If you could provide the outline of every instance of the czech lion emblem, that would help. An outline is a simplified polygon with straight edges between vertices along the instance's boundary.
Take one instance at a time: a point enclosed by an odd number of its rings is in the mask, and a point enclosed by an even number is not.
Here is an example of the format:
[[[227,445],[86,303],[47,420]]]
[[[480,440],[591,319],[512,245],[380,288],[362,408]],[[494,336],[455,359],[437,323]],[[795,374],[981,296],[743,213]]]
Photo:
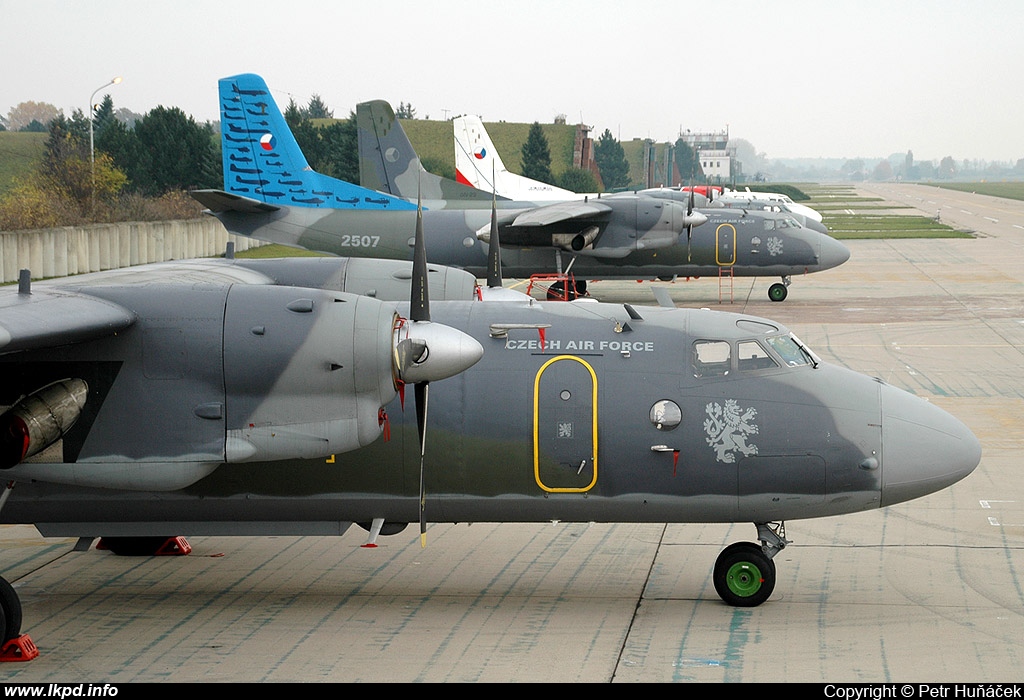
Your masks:
[[[718,403],[709,403],[706,407],[707,418],[704,423],[704,428],[707,435],[706,441],[708,445],[715,449],[717,462],[736,463],[736,452],[746,456],[758,454],[757,445],[747,443],[748,436],[758,434],[759,428],[753,421],[757,414],[756,408],[741,410],[736,400],[730,399],[725,402],[724,408]]]

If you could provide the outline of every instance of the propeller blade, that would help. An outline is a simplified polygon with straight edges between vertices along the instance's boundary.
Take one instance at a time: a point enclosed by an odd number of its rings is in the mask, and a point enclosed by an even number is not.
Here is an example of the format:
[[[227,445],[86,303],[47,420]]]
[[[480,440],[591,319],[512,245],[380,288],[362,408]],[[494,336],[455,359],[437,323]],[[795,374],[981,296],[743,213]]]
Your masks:
[[[492,191],[492,205],[490,229],[488,264],[487,286],[491,288],[503,287],[501,269],[501,258],[499,236],[497,223],[496,206],[496,191]]]
[[[417,200],[417,212],[414,249],[412,291],[410,318],[413,324],[430,321],[425,243],[421,197],[418,185]],[[429,380],[424,380],[414,385],[417,425],[420,442],[420,481],[419,514],[421,547],[426,547],[425,482],[425,445]],[[423,339],[411,339],[407,347],[407,358],[411,360],[414,354],[417,360],[423,359],[427,346]]]
[[[421,548],[425,548],[426,544],[425,488],[425,471],[424,467],[425,455],[425,446],[429,382],[415,383],[415,394],[417,425],[419,433],[420,443],[419,515]]]
[[[694,191],[693,170],[691,170],[690,187],[687,215],[687,220],[692,216],[694,205],[694,199],[695,195]],[[687,259],[689,263],[691,260],[691,247],[692,225],[688,223],[687,228]]]
[[[412,276],[412,293],[410,311],[410,318],[413,322],[430,320],[429,301],[428,297],[427,266],[423,225],[422,207],[418,191],[417,209]]]

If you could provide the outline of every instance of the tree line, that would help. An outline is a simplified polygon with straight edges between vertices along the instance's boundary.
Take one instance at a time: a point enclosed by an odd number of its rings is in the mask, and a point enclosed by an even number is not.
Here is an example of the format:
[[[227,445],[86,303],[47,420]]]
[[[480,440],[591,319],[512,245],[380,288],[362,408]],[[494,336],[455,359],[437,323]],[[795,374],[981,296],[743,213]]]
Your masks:
[[[177,108],[156,107],[129,126],[115,117],[113,102],[108,94],[96,109],[91,120],[79,109],[69,118],[59,111],[46,125],[47,137],[41,162],[34,173],[17,181],[0,200],[0,230],[15,230],[129,220],[153,220],[196,217],[202,208],[186,194],[191,187],[221,187],[220,147],[211,124],[200,124]]]
[[[220,138],[212,123],[200,124],[178,108],[159,106],[128,124],[124,119],[124,110],[116,110],[109,94],[95,109],[91,120],[79,109],[69,118],[48,104],[24,103],[11,111],[10,125],[19,124],[21,130],[48,132],[42,160],[36,172],[16,182],[0,200],[0,230],[17,230],[114,221],[188,218],[200,215],[201,207],[186,194],[192,188],[220,188],[223,182]],[[291,100],[283,114],[312,169],[353,184],[360,182],[355,111],[339,120],[317,94],[303,107]],[[607,128],[593,144],[599,178],[587,169],[569,168],[556,177],[552,175],[550,148],[539,122],[533,122],[520,154],[523,176],[579,193],[630,188],[629,165],[621,144]],[[693,172],[696,160],[688,146],[680,140],[676,148],[677,166],[682,173]],[[456,178],[452,163],[422,162],[425,168],[443,177]],[[416,119],[415,107],[403,102],[400,106],[400,118]],[[44,128],[39,119],[49,117]]]

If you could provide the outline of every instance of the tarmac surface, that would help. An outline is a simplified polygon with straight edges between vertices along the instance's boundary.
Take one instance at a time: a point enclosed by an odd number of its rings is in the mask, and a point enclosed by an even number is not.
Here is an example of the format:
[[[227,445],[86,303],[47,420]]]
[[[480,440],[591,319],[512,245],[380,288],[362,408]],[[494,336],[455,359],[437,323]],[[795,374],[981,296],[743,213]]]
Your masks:
[[[14,585],[24,605],[24,626],[41,653],[31,662],[0,664],[0,682],[639,682],[988,683],[1024,681],[1024,478],[1019,461],[1024,439],[1024,203],[917,185],[863,184],[861,194],[886,198],[907,213],[923,213],[977,234],[971,239],[849,241],[851,260],[834,270],[794,279],[785,303],[767,301],[768,278],[738,279],[720,304],[717,278],[663,284],[677,304],[751,313],[784,322],[823,358],[924,396],[966,422],[983,443],[982,463],[972,475],[945,491],[883,510],[786,524],[792,544],[778,555],[775,594],[758,609],[737,609],[722,604],[710,580],[715,557],[727,543],[755,539],[754,525],[564,524],[526,525],[434,525],[428,529],[428,547],[421,550],[414,526],[366,550],[364,532],[354,527],[342,537],[193,538],[187,557],[127,558],[94,549],[73,552],[74,540],[41,538],[31,526],[0,526],[0,570]],[[647,284],[596,281],[590,291],[602,300],[655,304]]]

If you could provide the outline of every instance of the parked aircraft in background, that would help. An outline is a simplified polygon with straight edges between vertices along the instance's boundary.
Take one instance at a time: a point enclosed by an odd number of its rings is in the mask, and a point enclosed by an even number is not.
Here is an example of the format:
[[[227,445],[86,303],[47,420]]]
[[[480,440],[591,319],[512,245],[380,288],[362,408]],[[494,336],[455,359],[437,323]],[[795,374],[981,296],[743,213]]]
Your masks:
[[[490,205],[495,192],[490,188],[477,188],[433,174],[425,169],[400,126],[391,105],[382,99],[358,104],[356,108],[358,145],[360,172],[360,186],[382,192],[408,192],[428,201],[431,209],[443,208],[450,205],[465,208]]]
[[[736,190],[727,190],[717,195],[716,199],[721,203],[728,203],[734,206],[755,202],[765,202],[783,206],[790,212],[806,217],[810,220],[822,223],[822,215],[812,208],[795,202],[787,195],[779,193],[751,191],[748,186],[744,191]]]
[[[769,298],[780,301],[786,297],[790,276],[830,269],[848,260],[849,249],[830,237],[800,226],[793,218],[758,212],[715,210],[716,220],[700,225],[706,216],[684,203],[632,193],[562,202],[497,201],[504,276],[526,278],[537,272],[558,273],[571,270],[577,279],[668,279],[717,275],[724,267],[734,276],[780,276],[784,281],[770,286]],[[262,78],[250,73],[220,80],[225,189],[191,192],[231,233],[337,255],[408,259],[417,193],[404,190],[381,193],[312,172]],[[486,268],[486,240],[489,229],[489,208],[482,200],[424,201],[424,224],[433,262],[460,267],[482,277]],[[386,179],[392,188],[407,187],[401,174]],[[405,135],[397,122],[385,132]]]
[[[481,119],[473,114],[453,118],[456,175],[458,182],[485,191],[494,191],[509,199],[531,201],[582,199],[583,195],[513,173],[507,169],[485,129]]]
[[[507,171],[479,117],[456,117],[453,121],[457,173],[460,181],[514,200],[533,198],[542,202],[549,199],[588,200],[602,195],[572,193]],[[361,185],[374,188],[387,187],[386,192],[407,198],[413,195],[412,178],[402,179],[401,175],[408,170],[400,157],[382,158],[380,153],[413,154],[411,158],[418,162],[412,146],[388,103],[378,100],[357,106],[360,155],[360,163],[372,163],[372,170],[361,169]],[[736,219],[715,210],[732,207],[728,204],[712,203],[713,196],[723,188],[713,186],[696,186],[692,188],[656,188],[604,197],[641,195],[687,203],[687,214],[698,222],[700,215],[711,216],[717,233],[717,224]],[[827,234],[827,228],[818,221],[795,212],[784,204],[764,201],[750,201],[746,207],[735,206],[744,212],[761,211],[768,215],[764,225],[766,230],[782,230],[796,226]],[[782,274],[782,282],[769,287],[769,299],[782,302],[787,296],[791,276]],[[723,254],[715,260],[719,270],[729,268],[735,273],[735,259]],[[687,259],[691,260],[692,225],[687,230]],[[437,178],[429,173],[423,177]],[[702,194],[690,195],[691,190]],[[462,208],[466,204],[454,203]],[[752,243],[756,246],[756,233]]]
[[[775,555],[788,544],[785,520],[832,516],[892,505],[943,489],[968,475],[980,461],[980,443],[965,425],[938,407],[883,382],[821,361],[783,325],[763,318],[715,311],[578,302],[549,304],[525,297],[497,302],[461,299],[468,282],[464,272],[429,268],[424,249],[424,218],[416,211],[413,263],[300,258],[260,261],[212,260],[165,263],[31,284],[26,270],[18,288],[0,290],[0,362],[6,365],[0,420],[6,486],[0,501],[0,523],[32,523],[43,536],[101,538],[110,550],[132,554],[175,535],[341,535],[354,522],[379,535],[396,534],[418,519],[423,542],[428,522],[753,522],[757,541],[731,544],[718,557],[712,576],[719,595],[731,606],[757,606],[769,598],[775,586]],[[17,592],[0,578],[0,624],[6,649],[28,649]],[[410,302],[385,301],[400,280],[411,282]],[[430,300],[432,273],[456,300]],[[403,387],[413,384],[415,409],[405,410]]]
[[[778,201],[770,201],[766,199],[755,199],[718,193],[714,188],[681,187],[662,187],[639,190],[639,193],[654,197],[660,197],[682,202],[695,198],[695,207],[702,212],[721,208],[772,213],[780,217],[793,219],[802,226],[824,234],[828,234],[828,229],[821,221],[820,215],[807,216],[795,206]],[[701,194],[701,189],[709,194]]]

